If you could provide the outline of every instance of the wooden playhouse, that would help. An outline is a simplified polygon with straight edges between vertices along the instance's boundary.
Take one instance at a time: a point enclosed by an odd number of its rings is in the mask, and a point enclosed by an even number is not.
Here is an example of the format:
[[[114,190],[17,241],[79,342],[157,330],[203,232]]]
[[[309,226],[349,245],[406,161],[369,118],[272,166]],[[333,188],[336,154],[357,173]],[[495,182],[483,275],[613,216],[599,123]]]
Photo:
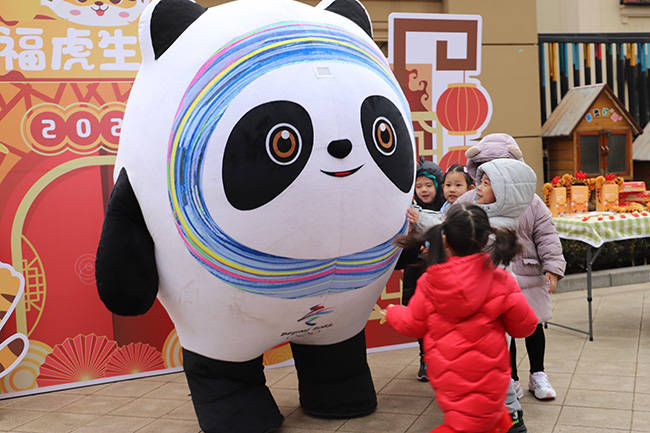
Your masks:
[[[592,85],[572,88],[566,94],[542,127],[542,137],[548,160],[548,175],[550,179],[568,173],[585,172],[589,177],[611,173],[629,180],[633,178],[633,146],[634,136],[641,133],[641,129],[606,83]]]

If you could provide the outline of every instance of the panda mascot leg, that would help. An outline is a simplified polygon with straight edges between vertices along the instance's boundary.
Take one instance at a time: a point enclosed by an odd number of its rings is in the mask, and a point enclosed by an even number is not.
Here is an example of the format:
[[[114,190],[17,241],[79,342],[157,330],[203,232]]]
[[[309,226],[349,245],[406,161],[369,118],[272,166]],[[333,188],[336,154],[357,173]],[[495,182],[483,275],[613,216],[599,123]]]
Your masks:
[[[305,412],[315,417],[332,418],[346,418],[363,416],[372,413],[376,409],[377,403],[376,395],[366,356],[365,334],[363,330],[356,335],[345,341],[328,345],[305,345],[290,343],[298,375],[299,382],[300,404]]]
[[[246,362],[228,362],[211,359],[183,349],[183,364],[194,407],[202,430],[207,433],[239,432],[244,433],[264,433],[273,431],[281,426],[283,418],[266,384],[263,369],[262,356]]]

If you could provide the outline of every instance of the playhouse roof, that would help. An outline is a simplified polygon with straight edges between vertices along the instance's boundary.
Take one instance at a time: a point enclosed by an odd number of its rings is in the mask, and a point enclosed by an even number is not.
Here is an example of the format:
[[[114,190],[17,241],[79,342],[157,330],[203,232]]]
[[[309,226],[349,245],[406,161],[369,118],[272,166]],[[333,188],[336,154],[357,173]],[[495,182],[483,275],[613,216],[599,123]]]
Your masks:
[[[648,123],[644,129],[643,133],[637,137],[633,144],[633,160],[646,161],[650,161],[650,123]]]
[[[542,127],[542,137],[559,137],[571,135],[575,128],[600,95],[604,91],[616,108],[617,112],[624,117],[631,126],[636,134],[641,133],[641,128],[638,124],[630,115],[621,102],[612,91],[606,83],[575,87],[569,90],[565,95],[546,121]]]

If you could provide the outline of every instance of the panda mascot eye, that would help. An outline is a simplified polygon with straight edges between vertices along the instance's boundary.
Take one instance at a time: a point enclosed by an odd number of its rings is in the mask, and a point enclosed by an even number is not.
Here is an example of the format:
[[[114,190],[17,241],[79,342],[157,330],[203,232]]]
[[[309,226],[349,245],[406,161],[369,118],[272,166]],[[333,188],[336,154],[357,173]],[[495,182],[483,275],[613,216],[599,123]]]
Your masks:
[[[313,125],[308,112],[299,104],[289,101],[272,101],[257,106],[251,109],[240,118],[230,132],[224,149],[222,176],[225,195],[230,204],[238,210],[253,210],[273,200],[287,188],[301,173],[309,159],[313,145]]]
[[[373,125],[373,139],[376,147],[383,155],[388,156],[392,155],[396,148],[396,143],[397,139],[395,135],[393,126],[389,120],[382,116],[380,116],[375,121]]]
[[[411,136],[404,118],[398,108],[387,98],[378,95],[374,95],[366,98],[361,105],[361,124],[367,149],[374,161],[393,184],[404,192],[409,192],[414,180],[414,159]]]
[[[273,162],[285,166],[291,164],[297,160],[300,155],[302,147],[302,140],[299,132],[294,126],[287,123],[282,123],[274,126],[268,134],[266,140],[266,151]]]

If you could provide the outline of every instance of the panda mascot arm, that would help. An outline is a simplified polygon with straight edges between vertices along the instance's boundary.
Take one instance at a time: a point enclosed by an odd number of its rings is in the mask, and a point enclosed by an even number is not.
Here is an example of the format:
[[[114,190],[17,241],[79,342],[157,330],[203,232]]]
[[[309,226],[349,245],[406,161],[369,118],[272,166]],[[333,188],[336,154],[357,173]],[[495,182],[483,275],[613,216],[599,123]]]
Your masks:
[[[126,170],[122,168],[109,199],[96,258],[95,271],[98,291],[100,298],[109,310],[116,314],[128,316],[144,314],[149,310],[155,301],[158,290],[158,275],[155,261],[153,240],[147,228],[138,202],[129,181]]]

